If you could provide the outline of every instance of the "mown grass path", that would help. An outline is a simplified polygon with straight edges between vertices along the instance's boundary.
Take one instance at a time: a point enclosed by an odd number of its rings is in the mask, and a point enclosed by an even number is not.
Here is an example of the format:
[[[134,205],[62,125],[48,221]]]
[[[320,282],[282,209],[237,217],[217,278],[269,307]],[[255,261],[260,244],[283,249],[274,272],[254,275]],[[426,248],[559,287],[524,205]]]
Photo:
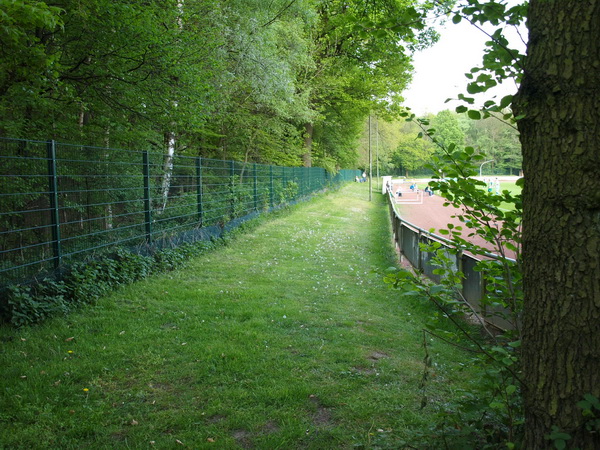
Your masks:
[[[229,246],[198,256],[180,270],[152,278],[118,290],[112,296],[65,318],[56,318],[38,326],[16,330],[1,327],[0,448],[293,448],[400,448],[429,426],[437,403],[452,396],[469,374],[460,374],[462,353],[441,343],[430,342],[437,368],[427,390],[431,405],[421,410],[423,362],[422,329],[430,308],[389,289],[372,269],[383,269],[395,263],[386,208],[379,194],[369,203],[366,184],[352,184],[339,191],[323,195],[280,214],[236,238]]]

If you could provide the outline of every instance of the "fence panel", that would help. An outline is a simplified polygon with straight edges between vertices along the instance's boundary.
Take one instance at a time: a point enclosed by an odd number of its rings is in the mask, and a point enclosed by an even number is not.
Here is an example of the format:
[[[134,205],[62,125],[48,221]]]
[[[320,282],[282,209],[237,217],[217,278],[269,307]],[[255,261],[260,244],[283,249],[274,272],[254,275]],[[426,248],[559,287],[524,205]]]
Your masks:
[[[113,250],[117,246],[124,246],[142,251],[221,234],[224,229],[263,211],[295,201],[331,184],[353,180],[359,170],[344,170],[329,178],[323,168],[285,167],[175,155],[48,142],[0,138],[0,287],[45,276],[57,268]]]
[[[107,251],[111,247],[124,245],[131,246],[142,245],[152,233],[151,212],[148,207],[152,199],[153,187],[151,181],[144,176],[147,169],[152,167],[152,160],[147,160],[148,155],[144,152],[120,151],[97,147],[56,144],[56,160],[60,223],[60,229],[63,263],[69,264],[80,259],[80,255]]]
[[[482,274],[480,271],[476,271],[475,267],[478,261],[474,258],[463,254],[461,257],[462,271],[465,276],[463,283],[462,293],[467,302],[468,302],[477,314],[485,314],[481,304],[481,300],[485,294],[484,289]]]
[[[50,186],[55,182],[48,169],[53,170],[48,156],[48,147],[46,142],[38,141],[0,140],[0,169],[2,176],[0,187],[0,201],[2,206],[0,210],[0,272],[5,280],[10,283],[46,267],[53,267],[55,259],[61,256],[55,254],[56,247],[52,229],[57,226],[52,221],[55,217],[56,205],[50,203],[55,196]]]
[[[401,250],[412,266],[418,269],[421,269],[421,263],[419,243],[419,234],[418,230],[409,226],[398,218],[399,224],[398,228],[400,233],[398,242]]]

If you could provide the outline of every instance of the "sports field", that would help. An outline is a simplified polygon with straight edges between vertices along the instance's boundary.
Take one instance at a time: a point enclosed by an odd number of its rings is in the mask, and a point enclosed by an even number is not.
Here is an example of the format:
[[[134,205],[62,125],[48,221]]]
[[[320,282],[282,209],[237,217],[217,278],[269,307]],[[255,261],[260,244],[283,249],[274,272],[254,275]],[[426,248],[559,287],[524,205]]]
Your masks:
[[[512,193],[520,192],[521,188],[515,184],[520,177],[514,176],[502,176],[496,177],[492,176],[493,177],[481,177],[484,178],[491,178],[494,180],[498,177],[500,184],[500,191],[507,190]],[[404,190],[405,189],[409,189],[411,184],[416,184],[419,190],[424,190],[431,179],[429,178],[418,178],[414,179],[410,178],[401,179],[393,179],[394,186],[397,187],[401,184]],[[403,181],[402,183],[399,181]]]
[[[444,206],[446,200],[437,194],[430,195],[424,191],[430,179],[420,179],[418,180],[393,180],[392,186],[395,195],[397,211],[404,220],[426,230],[434,229],[434,234],[439,234],[438,230],[447,229],[449,224],[466,228],[464,223],[454,216],[461,213],[461,210],[450,206]],[[500,190],[508,190],[512,192],[517,192],[521,189],[516,185],[517,177],[505,178],[500,179]],[[476,244],[495,252],[491,246],[481,238],[475,236],[469,239]],[[410,189],[410,185],[416,185],[417,189]],[[402,196],[396,195],[398,191],[402,192]],[[507,204],[507,208],[511,206]]]

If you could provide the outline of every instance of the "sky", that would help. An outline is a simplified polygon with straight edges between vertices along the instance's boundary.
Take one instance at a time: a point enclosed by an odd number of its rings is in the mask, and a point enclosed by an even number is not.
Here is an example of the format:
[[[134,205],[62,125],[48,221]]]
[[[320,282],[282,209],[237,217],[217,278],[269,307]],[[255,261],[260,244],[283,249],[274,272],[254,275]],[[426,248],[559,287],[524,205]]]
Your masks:
[[[408,89],[401,94],[405,99],[404,105],[409,107],[419,116],[429,113],[436,113],[445,109],[452,110],[461,103],[455,101],[444,103],[447,98],[456,98],[459,93],[467,94],[466,87],[468,81],[464,76],[471,68],[481,65],[485,41],[489,39],[485,34],[464,20],[457,24],[453,24],[449,19],[445,25],[436,27],[441,36],[439,41],[431,47],[415,54],[413,64],[415,71],[412,81]],[[491,95],[497,95],[499,99],[506,95],[514,94],[517,88],[514,82],[507,81],[486,95],[485,100],[489,99]],[[524,50],[524,44],[519,49]]]

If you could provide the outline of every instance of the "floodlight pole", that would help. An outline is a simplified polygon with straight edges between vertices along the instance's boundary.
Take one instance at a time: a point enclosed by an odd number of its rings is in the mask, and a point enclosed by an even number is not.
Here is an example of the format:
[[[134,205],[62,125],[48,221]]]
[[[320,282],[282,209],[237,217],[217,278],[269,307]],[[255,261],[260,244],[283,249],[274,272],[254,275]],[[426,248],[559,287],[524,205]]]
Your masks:
[[[369,114],[369,130],[368,135],[369,139],[368,139],[369,161],[369,201],[372,201],[372,160],[371,139],[371,114]]]
[[[378,117],[376,117],[376,170],[377,188],[378,192],[380,189],[379,180],[380,182],[379,165],[379,138],[378,121]]]
[[[482,168],[484,164],[489,163],[494,161],[493,158],[492,160],[484,161],[482,164],[481,162],[479,174],[480,178],[482,177]]]

